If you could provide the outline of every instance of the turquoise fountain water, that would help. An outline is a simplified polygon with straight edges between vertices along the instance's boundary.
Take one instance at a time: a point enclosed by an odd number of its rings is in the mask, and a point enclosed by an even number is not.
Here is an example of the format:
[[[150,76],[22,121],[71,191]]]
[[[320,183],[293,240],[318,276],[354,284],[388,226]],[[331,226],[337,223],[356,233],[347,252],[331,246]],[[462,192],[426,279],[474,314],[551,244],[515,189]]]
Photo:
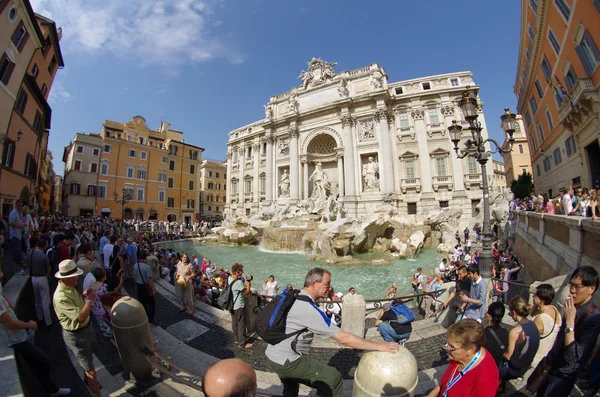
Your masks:
[[[425,274],[432,274],[444,255],[436,252],[435,248],[429,248],[423,249],[416,259],[394,260],[390,264],[382,265],[368,263],[347,265],[343,264],[330,264],[307,260],[309,255],[300,253],[286,253],[265,251],[257,247],[234,247],[206,245],[190,241],[184,241],[164,244],[163,247],[185,252],[190,256],[195,253],[201,261],[204,255],[219,266],[230,269],[232,263],[239,262],[244,265],[245,274],[250,274],[254,276],[253,287],[260,291],[263,283],[272,273],[283,289],[288,284],[292,284],[296,288],[302,287],[307,270],[318,265],[330,271],[332,275],[332,285],[335,291],[346,293],[350,287],[355,287],[358,294],[362,295],[367,299],[380,299],[391,286],[392,281],[398,283],[399,294],[412,294],[411,282],[412,276],[418,267],[422,267]],[[382,253],[366,253],[353,257],[366,261],[385,258]]]

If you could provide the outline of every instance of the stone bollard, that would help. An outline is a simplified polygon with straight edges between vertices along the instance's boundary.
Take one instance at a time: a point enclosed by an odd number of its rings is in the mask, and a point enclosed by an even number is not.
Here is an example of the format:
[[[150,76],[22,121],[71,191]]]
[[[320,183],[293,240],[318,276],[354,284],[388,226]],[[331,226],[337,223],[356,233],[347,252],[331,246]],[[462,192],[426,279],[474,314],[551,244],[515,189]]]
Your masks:
[[[365,335],[365,326],[366,304],[363,296],[358,294],[352,295],[349,294],[343,297],[342,316],[342,321],[341,328],[343,331],[351,333],[363,339]],[[325,306],[330,302],[325,302]]]
[[[352,397],[377,397],[381,396],[408,397],[414,397],[416,388],[418,383],[418,369],[416,360],[412,354],[408,349],[401,347],[399,351],[395,353],[379,352],[369,352],[364,354],[359,363],[355,373],[352,393]]]
[[[124,373],[127,377],[131,373],[137,381],[142,381],[152,379],[152,365],[146,360],[146,356],[141,349],[145,347],[151,350],[154,350],[148,319],[144,309],[140,302],[128,296],[120,299],[113,305],[111,310],[112,318],[112,326],[116,342],[121,359],[125,369]]]

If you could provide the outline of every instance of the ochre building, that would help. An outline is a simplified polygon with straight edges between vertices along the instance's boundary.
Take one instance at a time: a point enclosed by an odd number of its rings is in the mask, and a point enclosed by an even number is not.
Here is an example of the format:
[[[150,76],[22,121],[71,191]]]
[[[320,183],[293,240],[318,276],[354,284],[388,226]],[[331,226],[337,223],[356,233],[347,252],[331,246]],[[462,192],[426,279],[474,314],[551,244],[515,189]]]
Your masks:
[[[600,188],[600,66],[600,1],[555,0],[551,1],[522,0],[521,37],[515,90],[518,100],[518,113],[523,115],[528,138],[536,191],[543,191],[554,197],[566,185]]]
[[[204,149],[183,141],[183,132],[171,129],[169,123],[162,122],[160,128],[151,131],[143,117],[135,116],[130,121],[123,123],[108,120],[104,121],[101,132],[97,136],[99,145],[78,143],[78,136],[70,146],[75,146],[68,152],[74,152],[72,160],[65,156],[67,162],[81,160],[80,166],[73,163],[72,167],[79,167],[77,175],[65,173],[63,188],[63,209],[70,215],[82,215],[92,213],[97,216],[115,217],[119,219],[160,220],[167,219],[171,221],[191,223],[199,218],[199,178],[202,153]],[[75,210],[73,203],[79,203]],[[92,158],[87,157],[90,150]],[[84,146],[81,150],[78,145]]]
[[[14,206],[16,200],[21,199],[32,208],[45,212],[50,208],[47,204],[40,208],[40,202],[48,199],[46,177],[45,173],[40,179],[40,167],[46,166],[48,136],[51,126],[52,111],[47,101],[51,87],[57,72],[64,64],[59,43],[61,36],[61,29],[57,29],[54,22],[33,12],[29,1],[25,0],[0,1],[0,52],[0,149],[2,153],[2,161],[0,167],[0,199],[3,215],[7,215]]]

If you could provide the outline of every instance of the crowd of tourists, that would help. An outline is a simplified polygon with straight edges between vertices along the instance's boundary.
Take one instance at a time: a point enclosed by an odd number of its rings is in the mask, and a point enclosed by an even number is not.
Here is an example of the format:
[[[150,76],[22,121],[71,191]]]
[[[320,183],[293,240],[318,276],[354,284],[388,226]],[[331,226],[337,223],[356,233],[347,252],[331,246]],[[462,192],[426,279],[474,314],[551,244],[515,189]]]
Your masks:
[[[585,187],[574,189],[570,184],[565,188],[561,188],[558,194],[554,197],[549,197],[548,193],[538,194],[531,192],[527,198],[523,199],[515,198],[510,204],[510,208],[551,214],[576,216],[592,218],[594,220],[600,220],[600,206],[598,202],[600,189],[589,189]]]

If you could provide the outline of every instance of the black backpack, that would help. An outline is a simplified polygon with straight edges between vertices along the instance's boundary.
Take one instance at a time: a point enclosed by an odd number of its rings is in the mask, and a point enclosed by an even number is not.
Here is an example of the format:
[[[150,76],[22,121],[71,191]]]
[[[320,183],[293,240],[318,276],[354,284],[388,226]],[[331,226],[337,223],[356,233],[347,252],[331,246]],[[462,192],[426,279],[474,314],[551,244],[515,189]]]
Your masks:
[[[227,311],[232,310],[235,302],[233,295],[232,287],[235,282],[240,281],[244,281],[241,279],[237,279],[230,283],[229,284],[228,279],[224,288],[221,292],[217,300],[217,303],[220,308]]]
[[[275,345],[292,336],[301,334],[307,330],[307,328],[288,334],[285,333],[286,329],[287,314],[297,299],[298,300],[313,303],[309,297],[299,294],[298,290],[292,291],[287,291],[274,297],[260,312],[257,316],[255,324],[255,329],[258,335],[266,342],[272,345]]]

